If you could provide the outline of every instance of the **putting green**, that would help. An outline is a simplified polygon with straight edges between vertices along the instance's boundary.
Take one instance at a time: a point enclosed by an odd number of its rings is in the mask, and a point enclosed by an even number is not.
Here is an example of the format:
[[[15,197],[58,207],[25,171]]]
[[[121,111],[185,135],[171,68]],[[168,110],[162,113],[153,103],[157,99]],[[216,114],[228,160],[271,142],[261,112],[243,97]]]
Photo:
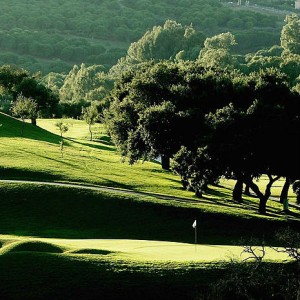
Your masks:
[[[233,258],[240,260],[247,258],[249,254],[243,253],[243,247],[239,246],[215,245],[199,245],[181,243],[158,241],[112,239],[64,239],[42,238],[18,237],[14,236],[0,235],[0,240],[4,243],[3,247],[14,241],[37,241],[49,243],[66,249],[65,254],[76,252],[80,255],[89,255],[89,251],[94,257],[97,250],[101,250],[106,251],[116,258],[125,259],[129,259],[141,261],[162,261],[185,262],[209,262],[228,261]],[[282,261],[287,259],[287,255],[283,253],[277,253],[274,249],[267,247],[265,259],[271,261]],[[261,247],[254,247],[259,255]]]

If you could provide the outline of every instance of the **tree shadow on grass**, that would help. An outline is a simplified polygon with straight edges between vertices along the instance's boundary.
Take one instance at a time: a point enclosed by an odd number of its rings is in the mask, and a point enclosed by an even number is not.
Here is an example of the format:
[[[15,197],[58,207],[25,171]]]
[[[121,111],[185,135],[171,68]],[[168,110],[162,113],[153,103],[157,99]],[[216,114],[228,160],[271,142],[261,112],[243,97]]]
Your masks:
[[[61,180],[65,179],[63,176],[55,174],[51,174],[47,172],[35,171],[28,170],[24,169],[10,168],[1,168],[0,166],[0,179],[8,179],[35,180],[52,181],[57,180]]]
[[[231,197],[231,193],[229,191],[231,190],[228,190],[227,194],[225,191],[221,191],[210,188],[209,188],[206,193],[206,194],[218,197],[219,198],[230,199]]]
[[[102,150],[107,151],[116,152],[116,149],[114,148],[99,144],[100,145],[97,145],[89,143],[81,142],[77,140],[70,138],[66,138],[64,139],[68,140],[73,143],[88,147],[93,148],[98,150]]]
[[[110,137],[106,135],[101,137],[97,140],[103,144],[114,146],[113,142],[111,141],[111,137]]]
[[[59,136],[39,127],[26,122],[22,125],[22,121],[7,115],[0,113],[0,123],[2,124],[1,133],[1,137],[12,138],[21,138],[47,142],[50,143],[58,143],[60,138]],[[24,128],[23,136],[21,136],[21,129],[23,125]]]
[[[23,149],[22,152],[28,153],[29,154],[34,155],[38,157],[52,161],[63,164],[69,166],[74,167],[74,164],[69,163],[63,160],[55,159],[56,158],[51,158],[51,157],[39,154],[38,154],[35,152],[33,152],[27,151]]]

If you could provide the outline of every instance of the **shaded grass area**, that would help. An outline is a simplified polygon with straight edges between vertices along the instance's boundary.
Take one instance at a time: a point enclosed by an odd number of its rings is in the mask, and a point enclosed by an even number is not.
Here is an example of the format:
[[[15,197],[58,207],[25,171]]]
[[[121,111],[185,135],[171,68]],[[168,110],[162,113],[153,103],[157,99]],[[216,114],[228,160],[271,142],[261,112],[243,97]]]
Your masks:
[[[194,199],[192,193],[181,190],[178,177],[162,170],[158,164],[152,163],[139,164],[131,167],[120,162],[120,157],[111,144],[102,126],[98,125],[95,142],[89,142],[87,126],[81,121],[71,120],[72,125],[67,135],[64,157],[61,157],[58,144],[60,137],[28,124],[24,131],[25,138],[19,138],[19,122],[0,114],[0,161],[0,177],[22,179],[72,181],[82,183],[92,183],[125,188],[153,193],[160,193],[198,200],[190,204],[179,200],[162,200],[144,195],[137,196],[70,188],[25,184],[0,184],[0,234],[41,237],[90,239],[137,239],[194,243],[193,220],[198,219],[198,243],[218,245],[237,245],[241,238],[246,241],[256,238],[270,244],[277,245],[273,235],[277,230],[288,225],[300,231],[298,212],[294,211],[294,217],[280,214],[280,205],[270,202],[267,216],[256,215],[257,200],[246,196],[243,204],[238,204],[231,201],[232,182],[227,182],[225,187],[212,187],[203,199]],[[143,299],[193,299],[200,293],[206,293],[208,284],[213,282],[222,275],[226,266],[212,263],[178,262],[135,261],[133,257],[124,258],[119,252],[102,249],[95,249],[86,245],[81,248],[73,249],[49,242],[0,240],[0,297],[4,299]],[[56,133],[53,120],[43,120],[46,128]]]
[[[134,262],[102,257],[97,260],[85,259],[82,255],[70,254],[66,255],[45,253],[26,253],[19,252],[0,255],[0,298],[5,299],[142,299],[193,299],[200,290],[205,290],[208,282],[212,282],[223,271],[215,265],[209,264],[200,266],[192,265],[173,265],[167,262],[165,265],[152,263],[136,264]]]
[[[288,218],[279,215],[269,216],[261,216],[252,214],[252,207],[247,215],[247,208],[227,206],[207,199],[203,204],[160,200],[147,196],[124,195],[79,189],[50,186],[43,186],[27,184],[0,184],[1,195],[0,202],[0,210],[2,214],[0,221],[1,233],[25,236],[52,237],[60,238],[135,239],[185,242],[194,243],[194,232],[192,226],[193,220],[198,219],[198,237],[199,243],[212,244],[237,244],[241,237],[245,240],[252,238],[264,239],[267,243],[274,243],[274,233],[280,228],[289,225],[299,230],[300,224],[296,218]]]
[[[191,253],[182,261],[171,258],[163,261],[152,259],[140,260],[139,255],[129,256],[125,253],[138,250],[140,241],[127,240],[116,246],[114,240],[106,241],[100,241],[90,240],[86,242],[82,240],[64,240],[52,239],[52,243],[21,238],[16,238],[3,247],[10,250],[3,251],[0,256],[0,279],[0,297],[7,299],[76,299],[135,299],[197,299],[201,294],[201,300],[215,281],[224,276],[228,277],[234,266],[228,262],[228,256],[226,261],[208,262],[202,261],[204,247],[199,246],[199,252],[196,260],[189,261]],[[161,247],[162,252],[168,252],[170,247],[178,247],[182,250],[188,246],[193,249],[193,245],[143,241],[142,244],[148,248],[143,253],[151,253],[152,243]],[[121,247],[124,252],[80,248],[76,250],[68,249],[82,245],[95,245],[99,243],[104,247]],[[280,266],[275,261],[264,263],[268,268],[276,273]],[[5,241],[7,237],[3,239],[0,235],[0,241]]]
[[[22,126],[24,126],[23,137],[25,139],[29,139],[51,143],[57,143],[59,136],[53,133],[49,132],[42,128],[33,125],[27,122],[22,123],[22,122],[10,116],[0,112],[0,120],[1,128],[0,137],[13,138],[18,137],[22,137],[21,132]]]

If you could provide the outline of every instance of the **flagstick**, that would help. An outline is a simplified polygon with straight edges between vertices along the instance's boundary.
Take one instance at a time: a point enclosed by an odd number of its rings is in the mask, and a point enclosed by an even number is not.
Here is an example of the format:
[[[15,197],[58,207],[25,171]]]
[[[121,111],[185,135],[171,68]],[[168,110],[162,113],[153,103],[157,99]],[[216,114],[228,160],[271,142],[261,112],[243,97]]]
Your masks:
[[[196,223],[195,230],[195,252],[197,252],[197,225]]]

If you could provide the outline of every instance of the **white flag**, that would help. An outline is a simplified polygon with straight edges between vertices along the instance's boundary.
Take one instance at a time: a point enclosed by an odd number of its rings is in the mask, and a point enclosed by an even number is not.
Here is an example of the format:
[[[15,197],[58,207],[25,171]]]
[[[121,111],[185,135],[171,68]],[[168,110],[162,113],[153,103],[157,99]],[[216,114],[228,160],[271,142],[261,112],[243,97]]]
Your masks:
[[[194,228],[196,228],[197,224],[197,220],[195,220],[192,226]]]

